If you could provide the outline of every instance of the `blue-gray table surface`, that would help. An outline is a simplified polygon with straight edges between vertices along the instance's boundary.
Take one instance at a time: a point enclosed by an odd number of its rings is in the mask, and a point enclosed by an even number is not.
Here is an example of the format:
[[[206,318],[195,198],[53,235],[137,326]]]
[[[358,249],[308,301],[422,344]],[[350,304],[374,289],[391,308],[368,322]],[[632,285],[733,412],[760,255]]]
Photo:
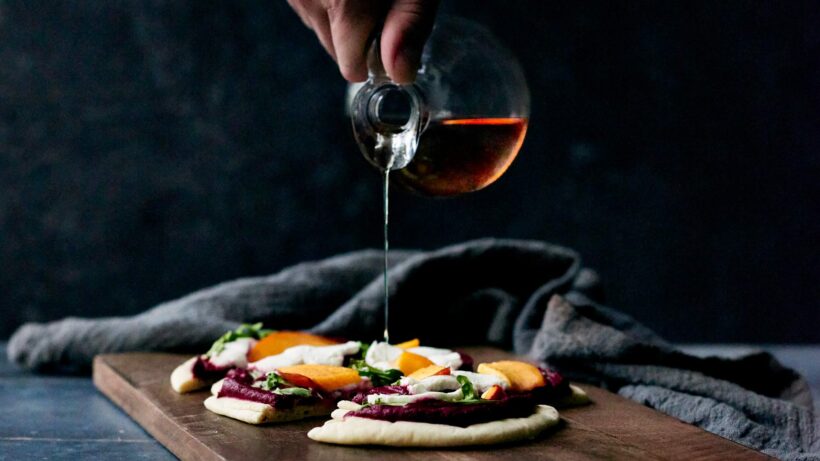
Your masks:
[[[95,389],[90,378],[35,375],[18,369],[6,360],[5,343],[0,342],[0,441],[0,460],[36,459],[71,460],[106,457],[120,461],[137,460],[174,460],[174,456],[117,407]],[[768,350],[785,364],[801,372],[811,384],[815,398],[815,412],[820,409],[817,399],[820,392],[820,345],[773,345],[755,347]],[[725,345],[686,345],[683,349],[696,354],[731,355],[750,350],[751,346]]]

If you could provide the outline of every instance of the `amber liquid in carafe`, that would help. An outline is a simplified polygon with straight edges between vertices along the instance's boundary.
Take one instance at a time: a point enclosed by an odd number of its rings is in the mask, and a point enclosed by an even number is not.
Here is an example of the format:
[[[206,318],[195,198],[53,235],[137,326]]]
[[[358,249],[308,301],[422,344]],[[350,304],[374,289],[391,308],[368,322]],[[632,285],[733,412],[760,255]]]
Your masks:
[[[423,132],[414,158],[405,168],[393,171],[394,181],[419,194],[430,196],[452,196],[482,189],[497,180],[507,169],[515,158],[523,142],[527,129],[528,119],[515,117],[509,118],[463,118],[432,121]]]

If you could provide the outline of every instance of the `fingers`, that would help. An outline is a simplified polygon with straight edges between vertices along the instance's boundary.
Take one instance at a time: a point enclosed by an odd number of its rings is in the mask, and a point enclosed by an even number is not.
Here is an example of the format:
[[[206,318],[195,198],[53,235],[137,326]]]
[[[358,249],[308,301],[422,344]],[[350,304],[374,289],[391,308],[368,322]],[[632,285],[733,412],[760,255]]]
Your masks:
[[[438,0],[396,0],[387,13],[382,31],[381,42],[382,61],[386,71],[392,80],[398,83],[410,83],[414,81],[419,67],[422,50],[427,39],[432,29],[438,4]]]
[[[323,47],[332,58],[336,61],[336,55],[331,36],[331,32],[327,12],[324,6],[320,3],[316,1],[294,0],[288,0],[289,5],[295,11],[302,21],[309,29],[313,30]]]
[[[338,65],[341,72],[345,79],[352,82],[364,81],[367,77],[366,55],[370,39],[383,14],[384,2],[377,0],[338,0],[330,2],[327,10],[333,47],[335,51]]]
[[[326,12],[322,11],[322,14],[314,18],[313,25],[313,29],[323,47],[333,59],[334,61],[338,61],[332,37],[329,19]]]
[[[373,32],[384,20],[381,42],[381,57],[386,71],[390,78],[399,83],[410,83],[415,80],[423,47],[432,29],[439,0],[396,0],[392,1],[378,0],[287,0],[306,25],[314,31],[322,45],[337,63],[344,78],[350,81],[364,81],[367,76],[366,55]]]

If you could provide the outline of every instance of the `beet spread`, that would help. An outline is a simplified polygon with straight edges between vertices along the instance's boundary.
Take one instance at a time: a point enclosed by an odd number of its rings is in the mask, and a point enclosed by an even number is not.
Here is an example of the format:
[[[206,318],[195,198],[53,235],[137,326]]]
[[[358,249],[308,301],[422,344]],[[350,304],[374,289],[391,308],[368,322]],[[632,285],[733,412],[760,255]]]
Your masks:
[[[228,397],[268,404],[276,409],[287,409],[291,408],[296,404],[311,402],[318,400],[314,393],[309,397],[303,397],[295,395],[281,395],[240,382],[230,377],[225,377],[217,397]]]
[[[204,356],[199,356],[194,364],[192,371],[193,375],[197,378],[206,381],[214,381],[220,379],[230,367],[218,367],[214,365]]]
[[[483,401],[479,403],[455,403],[432,399],[419,400],[402,406],[382,405],[372,405],[347,414],[353,416],[390,421],[406,421],[432,423],[441,423],[463,427],[475,424],[502,419],[528,416],[533,413],[534,401],[528,396],[519,394],[502,400],[492,401]]]
[[[251,385],[255,380],[253,376],[247,369],[241,368],[235,368],[228,371],[225,377],[246,385]],[[259,380],[264,380],[264,377],[260,377]]]
[[[390,405],[371,405],[356,411],[349,412],[346,416],[351,416],[390,421],[407,421],[445,424],[462,427],[496,420],[529,416],[533,411],[535,405],[543,403],[548,404],[570,394],[569,383],[557,372],[541,369],[547,385],[528,392],[520,392],[506,391],[503,398],[499,400],[483,400],[471,403],[448,402],[431,399],[419,400],[402,406]],[[406,386],[384,386],[358,394],[353,401],[360,404],[366,403],[367,395],[374,394],[394,394],[405,395],[409,394]]]

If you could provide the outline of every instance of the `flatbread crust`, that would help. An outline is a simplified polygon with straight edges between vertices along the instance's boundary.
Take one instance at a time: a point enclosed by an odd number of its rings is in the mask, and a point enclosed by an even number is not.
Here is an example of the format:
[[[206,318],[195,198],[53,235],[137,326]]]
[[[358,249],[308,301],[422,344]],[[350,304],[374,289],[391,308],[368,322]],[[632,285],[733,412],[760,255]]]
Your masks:
[[[181,394],[191,392],[206,387],[209,383],[196,377],[193,372],[193,369],[198,357],[195,356],[184,362],[176,368],[173,371],[170,377],[171,387],[177,392]]]
[[[579,406],[588,404],[591,402],[589,397],[587,393],[581,388],[573,384],[569,385],[571,391],[570,395],[557,402],[557,406],[561,408]]]
[[[524,418],[513,418],[461,427],[447,425],[401,421],[392,422],[356,417],[343,418],[348,410],[336,410],[333,414],[334,419],[326,422],[323,426],[315,428],[308,432],[308,437],[315,441],[345,445],[382,445],[400,447],[451,447],[499,444],[534,438],[547,429],[557,424],[560,419],[557,409],[547,405],[537,405],[533,414]]]
[[[217,381],[211,386],[210,391],[213,396],[217,396],[221,389],[224,381],[224,378]]]
[[[305,405],[297,405],[292,408],[284,410],[278,410],[267,404],[228,397],[221,397],[211,396],[204,401],[205,407],[212,412],[251,424],[260,424],[281,422],[297,420],[312,417],[329,415],[331,408],[326,405],[317,404]]]

